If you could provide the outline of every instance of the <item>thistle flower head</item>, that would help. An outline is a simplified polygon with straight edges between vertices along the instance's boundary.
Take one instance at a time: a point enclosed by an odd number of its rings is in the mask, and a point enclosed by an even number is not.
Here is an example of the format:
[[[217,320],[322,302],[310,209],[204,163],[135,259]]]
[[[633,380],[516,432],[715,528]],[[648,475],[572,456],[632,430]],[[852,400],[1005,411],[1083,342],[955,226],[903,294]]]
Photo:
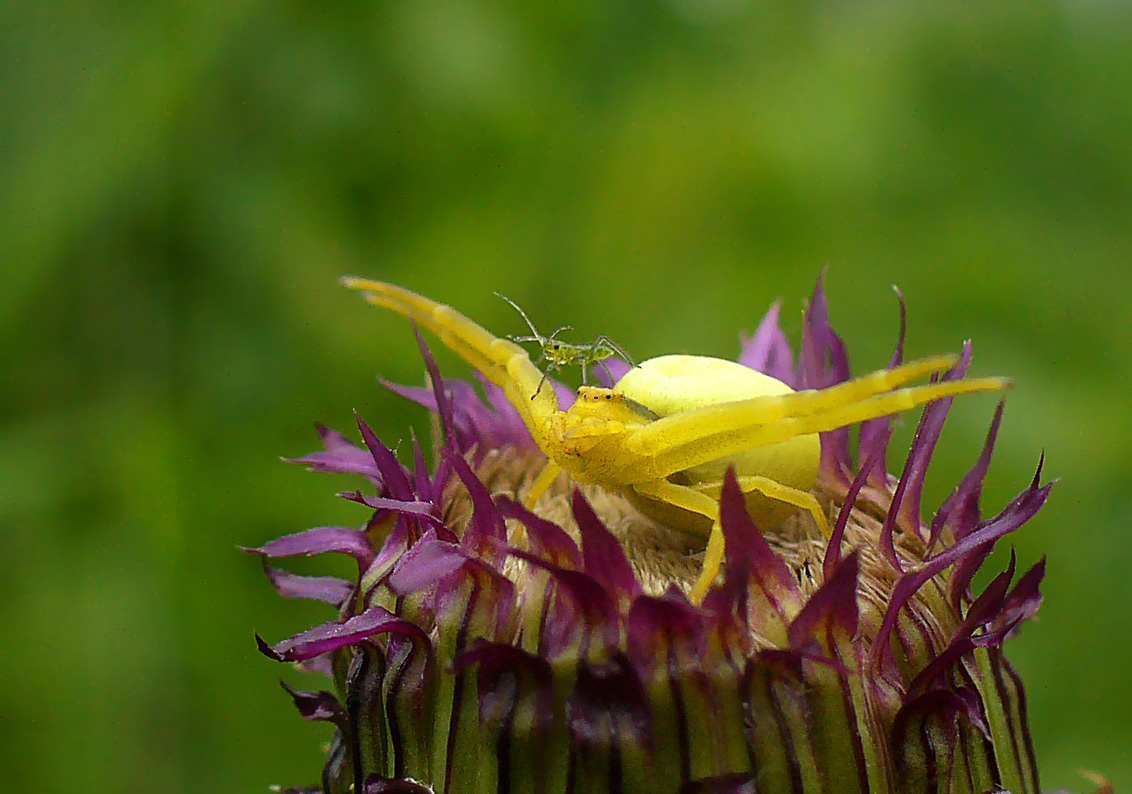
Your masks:
[[[1051,489],[1039,476],[998,513],[984,514],[979,499],[1004,408],[1000,402],[974,465],[928,521],[921,518],[924,476],[950,407],[950,398],[926,406],[899,476],[886,471],[890,418],[861,423],[853,447],[847,426],[823,433],[815,496],[830,519],[833,537],[826,538],[803,511],[770,530],[753,522],[733,471],[725,476],[718,502],[725,546],[723,571],[697,606],[686,595],[703,565],[703,541],[649,517],[620,494],[560,477],[530,511],[520,501],[547,460],[499,387],[442,378],[422,341],[431,388],[388,386],[435,413],[433,469],[418,443],[407,466],[358,419],[361,446],[320,425],[323,450],[294,461],[316,471],[361,475],[373,491],[342,494],[373,512],[362,528],[323,527],[280,538],[252,551],[268,559],[339,552],[357,560],[356,578],[300,577],[264,563],[271,582],[283,596],[319,599],[338,608],[338,618],[261,650],[275,660],[300,663],[331,676],[333,691],[290,693],[304,718],[330,721],[337,727],[319,787],[299,790],[335,792],[760,792],[1039,792],[1021,681],[1002,653],[1003,642],[1039,607],[1044,561],[1019,574],[1014,560],[977,593],[971,583],[997,542],[1034,516]],[[845,346],[829,325],[820,281],[808,304],[797,362],[772,308],[740,354],[739,361],[796,389],[824,389],[852,378]],[[942,381],[961,379],[970,363],[970,345]],[[901,363],[904,332],[902,326],[890,367]],[[562,404],[574,396],[555,383]]]

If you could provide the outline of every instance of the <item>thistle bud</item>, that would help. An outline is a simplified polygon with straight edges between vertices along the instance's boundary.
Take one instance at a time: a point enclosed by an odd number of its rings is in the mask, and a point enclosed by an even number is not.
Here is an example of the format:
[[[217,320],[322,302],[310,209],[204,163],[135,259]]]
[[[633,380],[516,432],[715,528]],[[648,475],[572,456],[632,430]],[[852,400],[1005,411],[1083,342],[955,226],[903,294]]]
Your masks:
[[[319,426],[323,450],[294,461],[316,471],[361,475],[374,492],[343,494],[371,511],[362,529],[321,526],[258,547],[273,586],[284,596],[317,599],[337,607],[337,618],[271,646],[259,640],[266,656],[324,672],[332,682],[325,692],[289,691],[303,718],[332,722],[336,729],[319,786],[286,791],[479,793],[660,792],[673,794],[942,792],[1035,794],[1040,791],[1021,680],[1003,655],[1002,644],[1038,609],[1044,560],[1019,573],[1015,560],[977,592],[971,583],[997,542],[1035,516],[1050,493],[1039,468],[1021,494],[995,514],[984,515],[979,498],[1003,412],[1000,402],[974,465],[927,522],[920,516],[923,481],[952,400],[941,399],[925,407],[899,476],[886,471],[889,418],[860,424],[853,454],[848,427],[823,433],[816,497],[828,516],[833,536],[826,539],[804,510],[772,528],[755,525],[733,471],[725,475],[719,500],[725,551],[723,569],[699,605],[686,596],[702,567],[703,543],[643,513],[622,495],[560,477],[529,511],[521,501],[547,461],[498,387],[442,379],[422,342],[432,388],[390,387],[434,412],[437,428],[432,471],[419,445],[406,466],[358,419],[362,446]],[[795,388],[825,388],[852,378],[843,342],[830,328],[820,281],[808,305],[797,364],[772,308],[738,360]],[[266,563],[266,558],[344,552],[358,562],[356,578],[300,577]],[[962,378],[970,361],[970,345],[942,380]],[[892,366],[902,363],[903,323]]]

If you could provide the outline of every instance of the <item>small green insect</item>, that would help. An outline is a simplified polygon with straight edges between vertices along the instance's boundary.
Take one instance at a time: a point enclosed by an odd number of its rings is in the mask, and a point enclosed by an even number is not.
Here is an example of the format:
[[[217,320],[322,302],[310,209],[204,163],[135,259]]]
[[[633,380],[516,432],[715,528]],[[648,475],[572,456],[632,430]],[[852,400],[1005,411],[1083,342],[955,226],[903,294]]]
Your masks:
[[[509,298],[495,291],[494,294],[505,301],[518,311],[531,330],[531,336],[508,336],[507,338],[516,343],[535,342],[539,344],[542,354],[536,365],[546,361],[548,365],[531,400],[535,399],[550,374],[560,370],[565,366],[580,365],[583,385],[587,385],[588,377],[588,367],[595,363],[599,364],[604,370],[611,384],[615,380],[603,360],[615,356],[620,358],[632,367],[636,366],[632,359],[618,346],[604,335],[599,335],[589,344],[582,345],[565,342],[556,338],[559,333],[574,329],[569,325],[560,327],[547,337],[540,335],[530,318],[520,306]]]

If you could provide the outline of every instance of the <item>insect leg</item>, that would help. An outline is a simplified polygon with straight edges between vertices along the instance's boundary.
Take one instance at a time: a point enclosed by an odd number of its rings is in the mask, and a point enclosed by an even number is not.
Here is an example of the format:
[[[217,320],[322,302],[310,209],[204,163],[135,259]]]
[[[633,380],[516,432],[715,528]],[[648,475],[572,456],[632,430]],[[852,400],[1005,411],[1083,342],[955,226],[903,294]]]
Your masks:
[[[534,401],[541,391],[551,372],[556,367],[548,367],[542,374],[535,391],[531,396],[530,400]]]
[[[600,344],[607,347],[612,351],[611,355],[617,355],[632,367],[636,367],[635,361],[617,345],[605,335],[599,335],[594,342],[595,347]]]
[[[565,325],[567,326],[562,326],[555,330],[552,334],[547,337],[538,339],[537,341],[543,342],[555,339],[559,333],[565,331],[569,331],[574,330],[573,325]]]
[[[520,341],[537,341],[541,343],[542,339],[533,323],[522,308],[511,299],[497,292],[492,292],[498,297],[502,299],[518,311],[528,326],[532,333],[531,337],[525,338]]]
[[[597,363],[601,366],[605,373],[608,383],[607,388],[611,388],[615,382],[611,372],[608,367],[605,363],[604,359],[599,359]]]

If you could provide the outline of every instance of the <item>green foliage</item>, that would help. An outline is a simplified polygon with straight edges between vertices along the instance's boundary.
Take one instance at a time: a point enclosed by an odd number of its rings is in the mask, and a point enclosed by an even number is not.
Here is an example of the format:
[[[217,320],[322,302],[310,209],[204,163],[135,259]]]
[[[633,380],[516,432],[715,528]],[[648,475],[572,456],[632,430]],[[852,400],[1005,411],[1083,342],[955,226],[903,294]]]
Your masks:
[[[1047,510],[1016,542],[1023,561],[1050,554],[1043,618],[1014,642],[1011,655],[1024,676],[1045,788],[1088,788],[1075,769],[1097,768],[1128,789],[1131,696],[1120,660],[1128,658],[1129,427],[1132,175],[1132,24],[1124,4],[1008,2],[985,5],[755,4],[732,0],[523,5],[516,3],[267,4],[235,1],[160,6],[27,4],[2,11],[0,167],[0,320],[6,372],[0,440],[0,608],[7,634],[0,660],[5,782],[11,791],[243,792],[316,780],[324,727],[301,723],[273,678],[319,687],[257,654],[251,631],[275,640],[329,617],[326,609],[276,598],[253,560],[233,549],[313,525],[361,522],[362,510],[332,497],[354,483],[306,474],[275,459],[315,449],[314,419],[349,431],[357,408],[390,443],[428,430],[424,416],[378,388],[374,375],[416,384],[422,369],[405,323],[367,308],[335,283],[342,272],[390,280],[449,303],[500,334],[524,331],[492,289],[511,296],[549,327],[572,323],[582,339],[608,333],[637,361],[670,351],[728,355],[779,295],[788,330],[798,330],[800,302],[826,264],[832,312],[860,369],[886,363],[898,318],[888,284],[899,283],[910,303],[909,357],[953,349],[973,336],[978,373],[1016,376],[984,504],[994,511],[1027,482],[1041,449],[1058,484]],[[937,504],[976,456],[994,399],[957,403],[925,504]],[[442,354],[446,373],[466,374]]]

